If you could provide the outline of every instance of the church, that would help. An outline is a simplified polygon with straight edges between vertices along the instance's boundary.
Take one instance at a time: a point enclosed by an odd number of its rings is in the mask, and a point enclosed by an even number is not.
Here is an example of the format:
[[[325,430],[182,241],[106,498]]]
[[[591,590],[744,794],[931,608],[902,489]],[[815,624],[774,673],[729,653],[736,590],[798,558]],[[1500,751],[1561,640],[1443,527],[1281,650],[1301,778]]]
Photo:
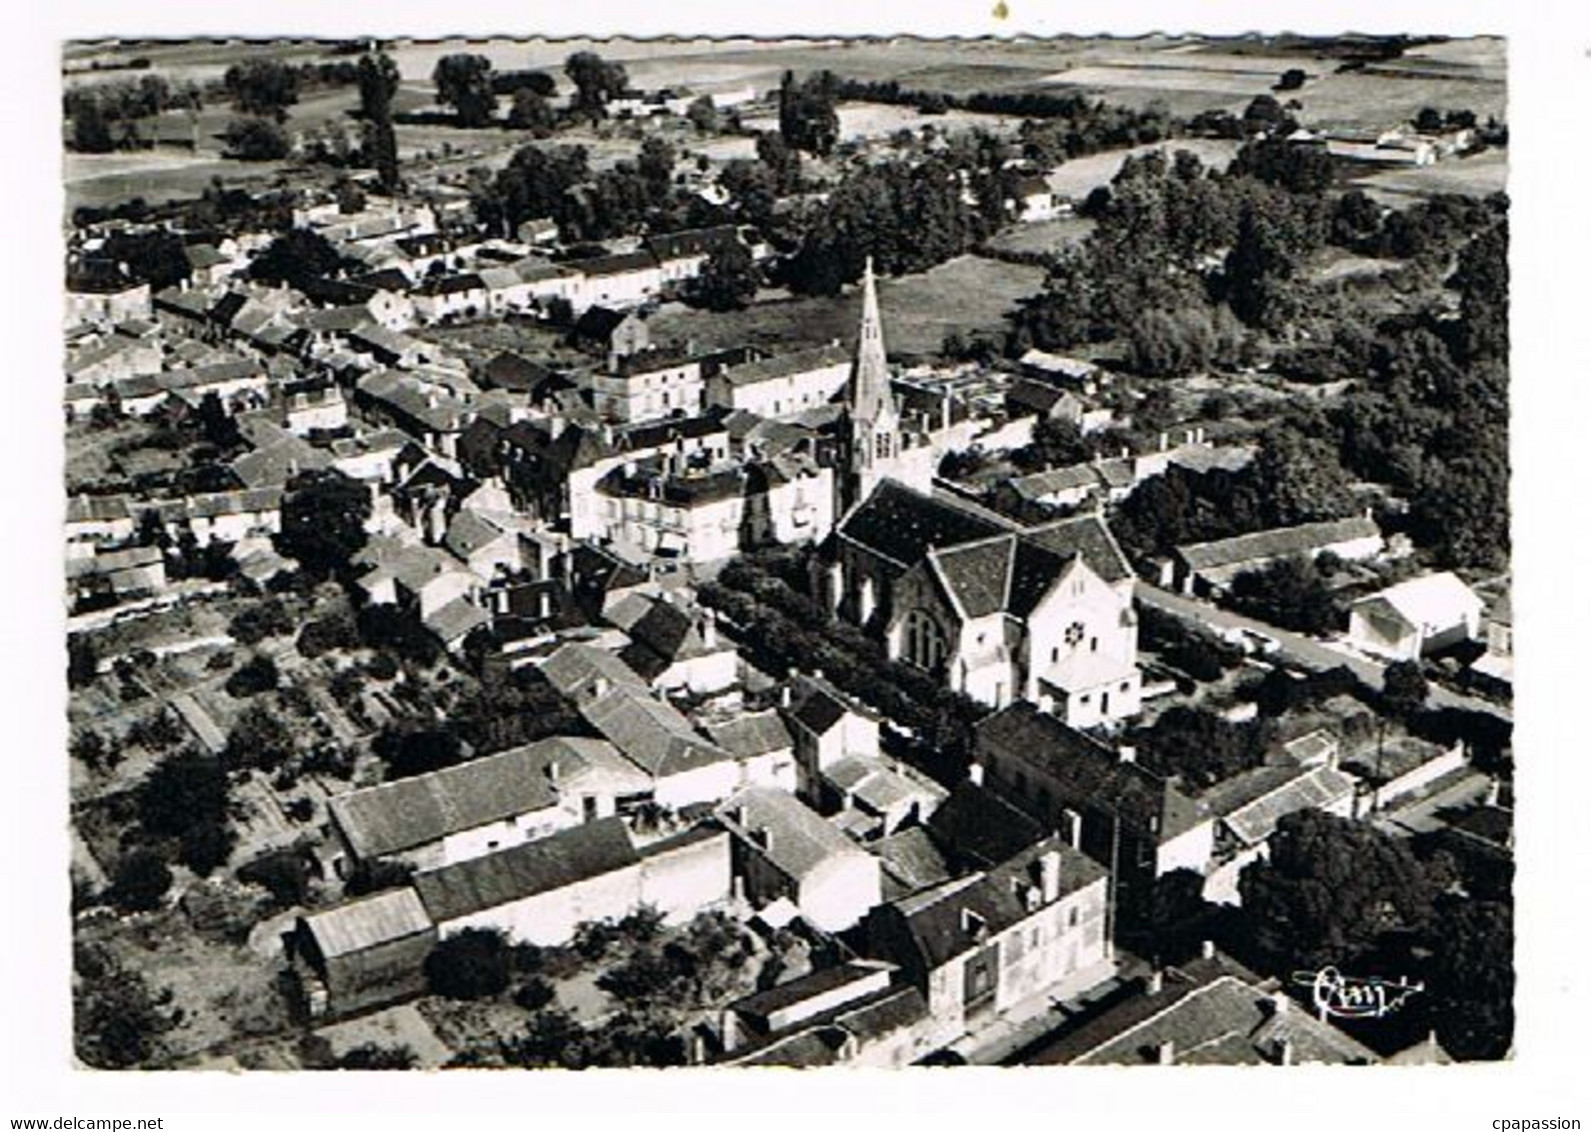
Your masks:
[[[940,454],[925,420],[920,428],[906,426],[891,384],[872,260],[867,258],[863,277],[861,322],[843,414],[839,422],[839,473],[836,477],[837,515],[865,499],[879,483],[889,477],[925,492],[930,489]]]
[[[932,492],[937,451],[930,436],[904,433],[889,378],[871,261],[864,276],[862,322],[842,428],[842,461],[836,477],[843,517],[813,564],[813,588],[829,610],[882,640],[890,658],[924,669],[949,687],[999,709],[1015,701],[1029,701],[1078,728],[1095,727],[1135,716],[1140,711],[1142,680],[1137,665],[1137,622],[1133,607],[1134,574],[1102,518],[1091,514],[1026,528],[1000,515]]]

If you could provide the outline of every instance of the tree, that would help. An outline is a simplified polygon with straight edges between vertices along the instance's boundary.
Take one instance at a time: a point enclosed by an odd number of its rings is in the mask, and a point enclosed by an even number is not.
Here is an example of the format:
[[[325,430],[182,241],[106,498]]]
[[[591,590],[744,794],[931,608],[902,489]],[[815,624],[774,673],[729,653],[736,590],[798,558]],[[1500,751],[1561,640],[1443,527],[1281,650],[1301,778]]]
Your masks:
[[[700,274],[684,286],[683,298],[691,305],[714,311],[743,310],[755,296],[760,284],[760,273],[749,251],[741,241],[735,240],[714,250],[703,265]]]
[[[698,133],[709,134],[718,132],[720,115],[714,101],[710,95],[702,95],[691,102],[687,109],[686,117]]]
[[[1303,87],[1308,77],[1306,72],[1299,68],[1289,68],[1281,74],[1275,88],[1279,91],[1293,91]]]
[[[294,752],[297,746],[294,731],[263,703],[253,703],[240,714],[229,733],[222,756],[226,766],[233,769],[250,768],[273,770],[282,765]]]
[[[1300,557],[1277,560],[1258,569],[1240,573],[1232,580],[1230,602],[1232,607],[1257,619],[1288,629],[1307,634],[1325,634],[1337,628],[1341,613],[1334,596],[1310,560]]]
[[[484,55],[459,53],[444,56],[438,60],[433,72],[437,102],[453,108],[458,125],[467,128],[477,128],[490,124],[496,112],[496,97],[493,91],[491,62]]]
[[[122,859],[116,870],[111,895],[116,904],[126,911],[148,911],[159,907],[172,882],[172,875],[164,860],[156,853],[147,849],[135,849]]]
[[[1315,970],[1330,964],[1345,969],[1378,946],[1389,933],[1424,930],[1433,915],[1436,892],[1426,871],[1405,840],[1386,835],[1374,826],[1311,809],[1281,817],[1269,841],[1269,858],[1245,867],[1238,882],[1246,934],[1272,971]]]
[[[104,107],[99,98],[90,96],[78,101],[72,114],[74,148],[81,153],[109,153],[116,147],[106,120]]]
[[[280,597],[272,596],[250,604],[233,617],[228,626],[228,634],[235,640],[244,645],[255,645],[268,638],[286,635],[293,631],[294,623]]]
[[[224,85],[232,96],[235,108],[242,114],[271,119],[278,123],[285,122],[288,108],[298,102],[300,77],[296,67],[270,59],[250,59],[228,68],[224,76]]]
[[[99,650],[93,639],[85,633],[75,633],[68,636],[67,645],[68,659],[67,672],[68,686],[74,688],[80,688],[89,685],[97,678],[99,663]]]
[[[375,740],[371,748],[386,764],[387,781],[431,772],[460,763],[463,753],[461,743],[456,733],[448,726],[433,728],[405,728],[384,730]]]
[[[1247,476],[1268,526],[1288,526],[1343,517],[1352,511],[1351,481],[1341,465],[1334,447],[1326,441],[1305,435],[1288,425],[1276,425],[1267,432]]]
[[[238,698],[248,698],[274,689],[278,686],[279,674],[277,666],[272,658],[265,654],[256,654],[231,673],[224,684],[228,694]]]
[[[494,997],[507,989],[511,975],[511,952],[505,939],[500,932],[484,929],[466,929],[440,941],[425,960],[425,974],[432,992],[451,998],[467,1000]]]
[[[810,75],[798,85],[792,72],[786,70],[781,83],[779,105],[780,136],[792,148],[822,156],[828,155],[838,141],[839,121],[835,106],[835,77],[827,70]]]
[[[1416,660],[1399,660],[1387,666],[1383,678],[1383,700],[1388,710],[1398,718],[1409,719],[1425,707],[1429,691],[1428,683],[1420,663]]]
[[[1286,113],[1278,100],[1271,96],[1262,94],[1254,98],[1245,110],[1242,121],[1245,132],[1251,135],[1264,133],[1273,134],[1284,134],[1292,131],[1296,125]]]
[[[307,574],[318,579],[339,575],[347,570],[350,561],[364,546],[368,537],[365,527],[371,513],[371,498],[365,486],[334,469],[304,471],[289,481],[282,505],[281,528],[275,539],[276,548],[283,555],[295,559]]]
[[[389,56],[379,50],[362,56],[357,70],[362,114],[365,124],[365,150],[367,158],[377,171],[380,183],[388,192],[396,191],[400,184],[396,139],[392,116],[392,100],[398,88],[400,76],[397,66]]]
[[[670,189],[676,157],[674,149],[663,138],[652,136],[643,140],[637,155],[636,167],[641,179],[645,182],[648,196],[654,206],[664,202]]]
[[[629,85],[628,74],[621,63],[610,63],[594,52],[584,51],[569,55],[563,69],[575,88],[571,104],[572,111],[594,121],[606,116],[606,104],[613,98],[623,93]]]
[[[245,161],[281,160],[291,153],[291,143],[285,131],[276,123],[266,118],[252,117],[232,118],[223,133],[229,155]]]
[[[334,275],[345,267],[344,259],[323,235],[305,228],[293,228],[274,239],[270,245],[252,261],[249,273],[252,278],[266,283],[283,283],[297,287],[310,281]]]
[[[90,944],[78,944],[74,949],[73,1008],[74,1049],[82,1062],[99,1069],[121,1069],[152,1064],[164,1053],[163,1037],[176,1023],[166,1008],[171,995],[156,996],[140,971],[121,966],[105,948]]]
[[[549,137],[553,133],[556,121],[553,109],[547,98],[536,91],[527,87],[515,91],[509,116],[509,123],[513,128],[530,131],[537,138]]]
[[[335,1061],[336,1068],[348,1070],[405,1070],[414,1068],[418,1060],[413,1050],[406,1045],[382,1046],[372,1041],[351,1048]]]
[[[179,859],[203,875],[224,861],[230,852],[233,835],[228,825],[231,789],[223,766],[214,758],[186,748],[158,763],[136,790],[136,805],[143,830],[155,836],[179,840]]]
[[[1502,1059],[1513,1045],[1515,969],[1512,900],[1475,901],[1454,899],[1442,902],[1428,980],[1430,994],[1429,1013],[1442,1046],[1458,1060]]]
[[[1202,790],[1244,771],[1262,765],[1271,736],[1269,728],[1260,723],[1232,723],[1208,708],[1178,706],[1166,710],[1151,728],[1136,733],[1144,763],[1166,777],[1176,775],[1196,790]]]

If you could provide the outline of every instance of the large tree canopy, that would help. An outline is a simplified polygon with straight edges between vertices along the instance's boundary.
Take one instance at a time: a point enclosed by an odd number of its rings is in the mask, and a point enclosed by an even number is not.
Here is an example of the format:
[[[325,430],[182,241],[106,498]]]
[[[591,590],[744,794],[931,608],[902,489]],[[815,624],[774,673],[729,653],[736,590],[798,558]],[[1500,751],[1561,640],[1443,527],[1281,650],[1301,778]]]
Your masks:
[[[472,128],[490,124],[496,110],[496,96],[493,89],[491,62],[480,54],[459,53],[445,56],[438,60],[433,73],[437,102],[452,107],[459,125]]]
[[[364,546],[368,536],[365,527],[371,513],[370,493],[364,486],[339,471],[333,469],[304,471],[289,482],[282,506],[281,530],[276,537],[276,546],[281,553],[298,561],[302,569],[313,577],[327,578],[344,570],[353,556]]]

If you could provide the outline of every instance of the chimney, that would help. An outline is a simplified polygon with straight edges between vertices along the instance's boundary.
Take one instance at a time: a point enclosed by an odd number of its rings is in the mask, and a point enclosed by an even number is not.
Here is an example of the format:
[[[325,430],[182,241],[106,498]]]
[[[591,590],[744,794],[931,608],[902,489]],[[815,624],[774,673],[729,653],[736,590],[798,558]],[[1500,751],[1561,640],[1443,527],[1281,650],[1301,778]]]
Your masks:
[[[558,762],[555,759],[549,762],[547,769],[547,775],[552,785],[556,788],[559,783],[560,775]]]
[[[948,392],[941,398],[941,429],[947,431],[951,428],[952,422],[951,399]]]
[[[1061,857],[1058,851],[1052,849],[1045,852],[1040,858],[1040,887],[1044,904],[1052,904],[1060,898]]]
[[[1145,994],[1149,996],[1159,995],[1163,988],[1163,973],[1158,968],[1149,973],[1146,983],[1145,990]]]
[[[792,708],[792,692],[790,687],[787,683],[780,688],[780,706],[786,709]]]
[[[1120,762],[1128,764],[1132,764],[1136,763],[1136,747],[1129,745],[1123,745],[1118,748],[1118,753]]]
[[[724,1010],[721,1015],[721,1042],[724,1053],[731,1053],[740,1046],[740,1026],[738,1018],[733,1010]]]
[[[1081,814],[1069,808],[1062,811],[1061,826],[1062,834],[1069,846],[1075,850],[1081,850],[1082,821]]]
[[[1162,452],[1166,451],[1169,445],[1169,438],[1167,433],[1163,431],[1159,435],[1159,450]]]
[[[1165,1066],[1174,1065],[1176,1053],[1175,1043],[1172,1039],[1167,1039],[1156,1044],[1157,1064]]]
[[[768,826],[750,831],[753,842],[765,852],[771,851],[774,841],[773,832]]]
[[[1288,997],[1284,991],[1278,989],[1270,994],[1273,1017],[1282,1017],[1288,1013],[1291,1005]]]
[[[716,629],[717,623],[716,613],[709,609],[704,611],[702,619],[702,635],[704,647],[710,650],[716,650],[718,642]]]
[[[1212,940],[1205,940],[1201,941],[1200,953],[1202,958],[1209,960],[1214,958],[1216,953],[1216,949]]]
[[[1288,1037],[1282,1037],[1278,1040],[1277,1047],[1279,1064],[1283,1066],[1292,1066],[1294,1059],[1293,1041]]]
[[[1489,780],[1485,796],[1485,805],[1493,807],[1499,805],[1501,786],[1501,780],[1493,775]]]
[[[606,696],[610,688],[609,680],[605,676],[599,675],[592,680],[591,689],[595,698],[602,698]]]

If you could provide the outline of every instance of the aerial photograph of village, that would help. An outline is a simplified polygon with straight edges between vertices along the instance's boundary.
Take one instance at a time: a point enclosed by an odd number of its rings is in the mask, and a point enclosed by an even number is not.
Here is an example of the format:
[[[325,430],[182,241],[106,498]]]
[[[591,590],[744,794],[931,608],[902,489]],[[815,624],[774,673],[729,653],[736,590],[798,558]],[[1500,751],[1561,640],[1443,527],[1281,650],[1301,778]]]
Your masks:
[[[1436,1065],[1512,1058],[1515,1024],[1506,42],[1409,35],[714,39],[125,39],[61,45],[64,317],[64,555],[70,784],[72,1029],[79,1068],[233,1070],[1184,1065]]]

